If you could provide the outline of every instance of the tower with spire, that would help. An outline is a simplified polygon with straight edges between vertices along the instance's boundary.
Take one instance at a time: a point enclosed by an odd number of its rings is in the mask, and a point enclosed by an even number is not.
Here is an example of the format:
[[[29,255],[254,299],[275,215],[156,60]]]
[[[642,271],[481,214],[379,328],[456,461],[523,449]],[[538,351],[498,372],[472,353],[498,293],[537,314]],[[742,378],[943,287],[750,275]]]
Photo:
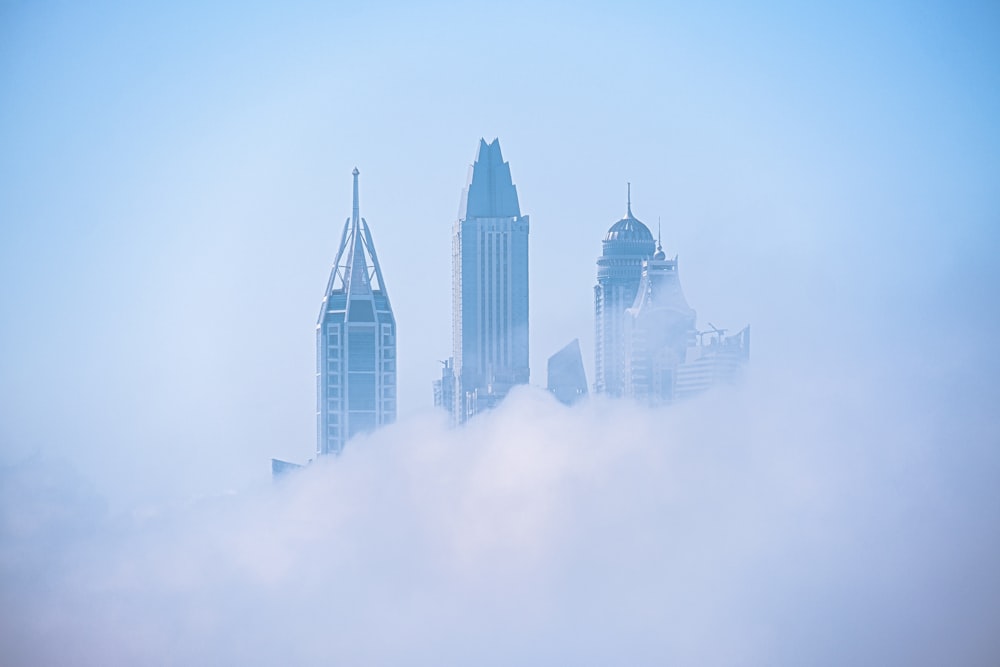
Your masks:
[[[668,259],[663,249],[658,226],[656,251],[652,257],[641,262],[641,278],[632,306],[626,310],[624,321],[625,363],[624,395],[654,405],[675,399],[678,372],[685,362],[688,352],[696,343],[696,312],[689,306],[682,289],[678,273],[678,257]]]
[[[458,219],[453,226],[453,350],[450,378],[444,376],[442,383],[452,381],[453,386],[438,393],[450,400],[454,420],[461,424],[477,412],[495,405],[515,385],[528,383],[529,377],[528,316],[528,247],[529,217],[521,215],[516,188],[512,181],[509,164],[504,162],[498,139],[490,143],[481,138],[475,162],[470,169],[467,185],[462,194]]]
[[[642,276],[643,262],[653,256],[656,250],[656,244],[650,230],[633,215],[631,208],[630,185],[628,183],[626,216],[613,224],[608,231],[602,243],[602,254],[597,261],[597,283],[594,288],[595,308],[595,392],[616,396],[624,396],[626,384],[626,345],[624,325],[626,309],[633,305]]]
[[[353,171],[353,205],[351,217],[347,219],[322,303],[317,324],[317,455],[339,454],[351,437],[396,420],[396,324],[367,221],[359,213],[359,172],[356,167]]]

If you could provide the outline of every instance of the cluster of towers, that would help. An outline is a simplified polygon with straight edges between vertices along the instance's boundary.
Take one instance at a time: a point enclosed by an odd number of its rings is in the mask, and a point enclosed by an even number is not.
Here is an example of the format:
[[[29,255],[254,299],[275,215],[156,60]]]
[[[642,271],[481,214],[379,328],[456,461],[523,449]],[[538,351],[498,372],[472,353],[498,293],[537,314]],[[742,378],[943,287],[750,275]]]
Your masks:
[[[749,326],[731,336],[711,325],[710,331],[697,331],[696,312],[688,304],[679,281],[677,256],[667,258],[659,239],[655,240],[649,228],[632,214],[629,186],[625,216],[610,227],[602,243],[602,253],[597,262],[598,269],[595,289],[595,392],[617,397],[624,396],[652,404],[667,403],[699,393],[717,383],[733,380],[749,357]]]
[[[435,404],[447,409],[458,424],[497,404],[515,386],[529,382],[529,350],[528,215],[522,215],[510,170],[497,141],[481,141],[462,196],[452,239],[453,349],[434,385]],[[677,256],[669,260],[647,226],[633,216],[629,191],[626,216],[612,225],[603,241],[595,289],[595,392],[657,404],[688,396],[735,375],[749,355],[749,327],[730,337],[722,330],[697,332],[695,311],[688,306],[677,275]],[[359,214],[358,169],[354,169],[353,215],[346,221],[317,322],[317,454],[339,454],[350,437],[396,420],[396,324],[368,224]],[[588,392],[579,344],[576,339],[548,360],[548,387],[562,402],[571,403]]]

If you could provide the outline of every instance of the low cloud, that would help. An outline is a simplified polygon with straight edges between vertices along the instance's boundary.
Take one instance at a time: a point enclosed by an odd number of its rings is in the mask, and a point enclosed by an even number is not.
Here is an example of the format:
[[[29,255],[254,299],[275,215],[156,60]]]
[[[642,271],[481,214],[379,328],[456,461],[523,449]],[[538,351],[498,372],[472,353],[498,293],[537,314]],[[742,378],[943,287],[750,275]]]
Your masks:
[[[746,383],[668,409],[650,410],[624,402],[592,399],[570,409],[529,387],[513,393],[500,408],[454,430],[437,414],[410,419],[353,442],[339,459],[323,460],[274,484],[139,515],[109,515],[96,490],[59,464],[37,458],[3,470],[0,648],[7,664],[967,664],[995,664],[1000,652],[1000,495],[995,486],[995,427],[977,402],[924,390],[869,386],[863,392],[751,376]]]

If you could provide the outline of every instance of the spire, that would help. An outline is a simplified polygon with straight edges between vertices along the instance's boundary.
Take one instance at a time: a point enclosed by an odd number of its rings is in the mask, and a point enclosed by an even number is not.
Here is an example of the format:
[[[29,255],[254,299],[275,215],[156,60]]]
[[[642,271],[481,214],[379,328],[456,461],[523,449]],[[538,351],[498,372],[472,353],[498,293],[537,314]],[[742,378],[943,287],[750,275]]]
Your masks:
[[[359,210],[359,171],[356,166],[352,171],[353,177],[353,203],[351,225],[352,246],[348,251],[348,261],[346,262],[345,287],[349,292],[358,293],[365,293],[371,290],[368,281],[368,263],[365,256],[365,252],[361,230],[361,222]]]
[[[630,190],[630,182],[627,182],[627,218],[632,218],[633,216],[631,211]]]
[[[359,171],[356,166],[352,171],[353,177],[353,198],[352,221],[353,224],[357,224],[359,217],[359,187],[358,183]]]
[[[376,289],[385,295],[385,288],[378,260],[367,223],[360,215],[359,206],[359,170],[355,167],[353,171],[353,200],[352,215],[345,223],[339,247],[327,287],[326,295],[339,291],[356,295],[369,294]]]

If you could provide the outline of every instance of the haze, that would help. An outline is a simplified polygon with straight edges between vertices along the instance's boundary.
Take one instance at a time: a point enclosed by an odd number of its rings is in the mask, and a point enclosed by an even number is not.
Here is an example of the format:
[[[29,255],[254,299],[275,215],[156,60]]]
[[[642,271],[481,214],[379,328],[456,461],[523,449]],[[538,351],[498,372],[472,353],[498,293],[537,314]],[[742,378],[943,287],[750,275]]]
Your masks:
[[[995,664],[1000,656],[1000,441],[996,411],[1000,149],[1000,11],[989,3],[675,6],[657,3],[464,5],[173,3],[141,7],[7,3],[0,7],[0,650],[4,664],[399,664]],[[544,386],[545,358],[578,336],[592,382],[594,268],[603,234],[624,212],[627,181],[635,215],[652,228],[658,221],[699,324],[754,328],[746,382],[673,408],[653,411],[595,399],[569,410],[530,386],[464,429],[450,430],[431,404],[431,385],[451,347],[451,226],[479,138],[500,137],[530,228],[532,385]],[[305,462],[315,448],[314,322],[350,199],[352,168],[361,170],[361,212],[371,227],[398,323],[400,421],[280,485],[269,481],[269,457]]]

